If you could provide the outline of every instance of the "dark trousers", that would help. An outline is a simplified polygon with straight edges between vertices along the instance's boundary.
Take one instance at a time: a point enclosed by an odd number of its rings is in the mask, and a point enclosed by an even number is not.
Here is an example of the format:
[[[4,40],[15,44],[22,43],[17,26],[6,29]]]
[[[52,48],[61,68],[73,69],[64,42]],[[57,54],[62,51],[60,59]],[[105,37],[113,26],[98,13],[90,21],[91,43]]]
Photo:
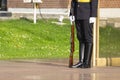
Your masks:
[[[79,41],[79,47],[80,45],[79,50],[79,62],[82,63],[81,67],[85,68],[89,68],[91,63],[92,50],[93,40],[93,23],[89,23],[89,20],[87,19],[85,20],[77,20],[75,21],[77,33],[77,37]]]
[[[89,23],[89,19],[85,19],[87,20],[77,20],[75,21],[77,33],[77,37],[79,41],[79,42],[84,43],[93,43],[93,24],[91,24]]]

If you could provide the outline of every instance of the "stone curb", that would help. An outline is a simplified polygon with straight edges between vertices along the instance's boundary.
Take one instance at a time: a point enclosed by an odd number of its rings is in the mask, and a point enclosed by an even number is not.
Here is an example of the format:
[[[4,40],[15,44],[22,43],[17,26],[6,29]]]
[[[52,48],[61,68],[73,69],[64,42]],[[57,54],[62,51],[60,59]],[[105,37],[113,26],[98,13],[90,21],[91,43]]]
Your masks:
[[[101,18],[100,21],[100,27],[112,26],[116,28],[120,28],[120,18]]]
[[[98,67],[103,66],[120,66],[120,58],[119,57],[117,58],[101,58],[97,59],[97,66],[100,66]]]

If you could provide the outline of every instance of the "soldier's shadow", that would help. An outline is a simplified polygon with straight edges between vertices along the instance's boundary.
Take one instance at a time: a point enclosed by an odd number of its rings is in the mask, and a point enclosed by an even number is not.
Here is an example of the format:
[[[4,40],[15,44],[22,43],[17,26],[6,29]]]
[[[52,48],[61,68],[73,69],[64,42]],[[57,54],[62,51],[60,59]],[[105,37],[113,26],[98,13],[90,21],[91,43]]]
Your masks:
[[[60,67],[68,67],[68,65],[66,64],[57,63],[51,62],[40,62],[36,64],[43,65],[49,66]]]
[[[27,60],[29,61],[23,60],[17,60],[12,62],[23,63],[32,63],[45,66],[45,65],[48,66],[61,67],[68,67],[67,63],[65,64],[66,63],[62,63],[55,61],[57,62],[48,61],[50,62],[46,61],[31,61]]]

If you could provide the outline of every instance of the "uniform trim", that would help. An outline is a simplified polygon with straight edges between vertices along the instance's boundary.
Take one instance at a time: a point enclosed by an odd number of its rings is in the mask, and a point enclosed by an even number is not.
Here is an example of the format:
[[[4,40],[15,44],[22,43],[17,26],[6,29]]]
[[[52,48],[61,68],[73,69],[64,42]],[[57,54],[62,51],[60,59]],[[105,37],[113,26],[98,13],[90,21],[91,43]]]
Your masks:
[[[91,0],[75,0],[78,2],[91,2]]]

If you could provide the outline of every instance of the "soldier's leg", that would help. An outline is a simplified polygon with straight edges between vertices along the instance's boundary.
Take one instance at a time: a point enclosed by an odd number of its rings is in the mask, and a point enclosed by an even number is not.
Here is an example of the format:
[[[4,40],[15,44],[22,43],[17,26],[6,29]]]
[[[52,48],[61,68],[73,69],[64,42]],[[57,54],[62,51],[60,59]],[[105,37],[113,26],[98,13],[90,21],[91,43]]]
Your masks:
[[[79,41],[79,62],[71,67],[78,68],[83,64],[84,53],[85,45],[85,44],[83,40],[83,36],[81,24],[81,20],[77,20],[76,23],[77,37]]]
[[[84,24],[83,23],[84,27],[84,33],[85,43],[85,47],[84,60],[84,64],[80,67],[85,68],[90,68],[91,60],[92,55],[93,41],[93,24],[89,24],[89,20],[86,20],[83,22]]]

